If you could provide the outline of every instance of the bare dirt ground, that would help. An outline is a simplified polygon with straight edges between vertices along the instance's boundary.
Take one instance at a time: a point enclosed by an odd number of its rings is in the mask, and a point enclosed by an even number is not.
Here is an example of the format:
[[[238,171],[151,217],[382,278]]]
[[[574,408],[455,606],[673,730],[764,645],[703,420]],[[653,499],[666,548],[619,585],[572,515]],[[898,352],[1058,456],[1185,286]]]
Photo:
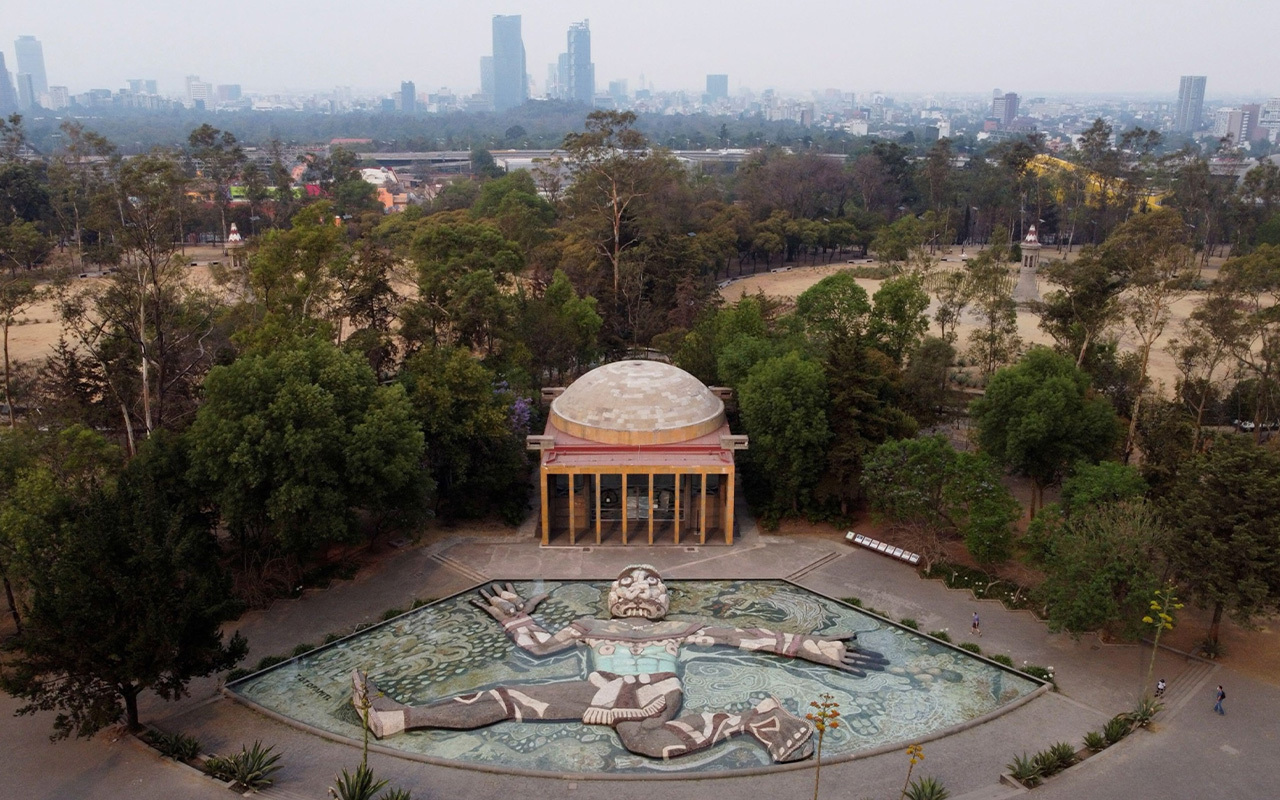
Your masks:
[[[720,291],[726,301],[735,302],[742,297],[763,292],[766,296],[793,299],[825,277],[847,269],[875,264],[859,259],[857,265],[841,262],[814,266],[795,266],[785,272],[766,272],[735,280]],[[1152,380],[1165,395],[1171,396],[1177,380],[1177,372],[1173,359],[1165,350],[1170,340],[1178,336],[1182,325],[1203,299],[1204,292],[1192,292],[1175,304],[1173,317],[1152,352],[1149,372]],[[1052,339],[1039,328],[1037,316],[1026,310],[1019,310],[1017,316],[1019,334],[1025,345],[1039,344],[1053,345]],[[971,332],[977,329],[980,321],[967,309],[959,329],[958,349],[963,353]],[[953,248],[939,253],[945,259],[938,269],[960,269],[961,263],[959,249]],[[1213,258],[1202,273],[1205,280],[1215,280],[1222,258]],[[1042,252],[1042,261],[1076,257],[1077,251],[1067,256],[1047,246]],[[872,279],[858,279],[858,283],[871,295],[878,289],[883,281]],[[1118,329],[1122,346],[1131,349],[1135,346],[1131,335]],[[1053,290],[1054,285],[1042,279],[1037,282],[1041,296]],[[928,312],[931,322],[931,333],[936,335],[940,332],[932,321],[935,308],[932,304]],[[977,249],[968,249],[965,254],[976,254]]]

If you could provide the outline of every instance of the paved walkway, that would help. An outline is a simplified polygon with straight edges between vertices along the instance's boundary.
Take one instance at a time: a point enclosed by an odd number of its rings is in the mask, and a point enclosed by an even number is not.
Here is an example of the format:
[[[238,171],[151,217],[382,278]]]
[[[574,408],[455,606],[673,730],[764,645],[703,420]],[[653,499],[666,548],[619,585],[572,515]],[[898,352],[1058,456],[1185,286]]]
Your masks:
[[[982,650],[1055,668],[1061,692],[1047,694],[986,724],[926,744],[923,773],[943,780],[955,798],[990,800],[1009,794],[996,781],[1013,754],[1036,751],[1060,740],[1078,744],[1083,734],[1134,704],[1151,650],[1050,633],[1033,617],[917,577],[912,568],[830,538],[763,536],[749,523],[734,547],[598,548],[539,548],[530,525],[508,535],[465,538],[441,533],[388,558],[350,580],[246,616],[237,625],[251,642],[250,664],[267,654],[288,654],[297,643],[320,641],[326,633],[377,620],[386,608],[405,608],[416,598],[444,596],[467,589],[483,578],[612,579],[625,564],[648,561],[670,578],[788,578],[831,597],[852,597],[895,618],[914,617],[923,631],[947,630],[956,642],[966,642],[974,609],[983,617]],[[1139,733],[1033,792],[1050,798],[1266,797],[1280,781],[1276,720],[1280,718],[1280,689],[1240,678],[1229,671],[1161,652],[1155,671],[1170,681],[1169,704],[1156,733]],[[50,715],[7,721],[0,729],[0,761],[8,791],[25,798],[227,797],[213,782],[161,759],[129,739],[47,744]],[[264,797],[324,799],[337,771],[358,763],[359,750],[323,740],[261,716],[217,694],[216,680],[193,683],[191,697],[170,705],[150,698],[141,709],[145,721],[196,735],[210,752],[229,752],[255,740],[276,745],[285,755],[276,786]],[[812,791],[812,771],[798,770],[748,778],[713,778],[687,782],[583,781],[570,778],[519,778],[427,765],[373,753],[371,762],[379,774],[423,797],[484,798],[517,793],[548,797],[608,796],[651,800],[733,793],[805,797]],[[905,776],[906,756],[893,753],[823,768],[823,797],[895,798]],[[1228,685],[1227,717],[1210,713],[1212,685]],[[3,697],[0,715],[17,706]]]

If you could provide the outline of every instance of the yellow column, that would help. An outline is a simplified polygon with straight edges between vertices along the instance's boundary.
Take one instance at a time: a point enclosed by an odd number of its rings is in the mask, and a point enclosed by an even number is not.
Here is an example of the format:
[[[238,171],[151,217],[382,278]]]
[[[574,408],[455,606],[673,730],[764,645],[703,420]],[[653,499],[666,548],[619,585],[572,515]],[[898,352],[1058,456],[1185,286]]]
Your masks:
[[[681,495],[680,476],[677,472],[674,476],[674,519],[673,523],[674,535],[674,543],[679,545],[681,518],[680,520],[681,504]]]
[[[654,476],[651,471],[648,476],[649,483],[648,484],[648,543],[651,547],[654,542],[654,494],[653,490],[654,480]]]
[[[730,545],[733,543],[734,517],[734,489],[735,479],[734,467],[730,467],[728,475],[724,477],[727,481],[727,493],[722,492],[725,496],[726,508],[726,512],[724,516],[726,528],[726,543]]]
[[[541,471],[541,485],[540,489],[541,499],[542,527],[542,543],[544,546],[549,544],[550,512],[548,505],[548,482],[549,476],[544,467]]]
[[[595,541],[596,545],[600,545],[602,536],[601,519],[601,473],[595,473],[595,517],[596,521],[595,528]]]
[[[569,485],[569,542],[571,546],[575,544],[576,538],[576,503],[574,483],[575,483],[575,477],[572,473],[567,476]]]
[[[622,534],[623,544],[626,545],[628,537],[628,506],[627,483],[627,472],[621,472],[621,495],[620,502],[622,521]]]
[[[706,507],[707,485],[707,473],[704,472],[700,474],[700,516],[699,524],[700,534],[699,544],[705,545],[706,541]]]

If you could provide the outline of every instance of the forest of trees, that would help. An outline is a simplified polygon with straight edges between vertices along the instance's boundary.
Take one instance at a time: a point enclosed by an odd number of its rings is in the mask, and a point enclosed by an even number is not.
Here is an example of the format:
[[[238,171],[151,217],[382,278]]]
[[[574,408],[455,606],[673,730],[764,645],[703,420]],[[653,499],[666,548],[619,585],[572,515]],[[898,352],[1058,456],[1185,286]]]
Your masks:
[[[1173,579],[1215,615],[1248,620],[1280,602],[1280,450],[1261,440],[1279,411],[1280,171],[1268,162],[1235,181],[1193,151],[1162,152],[1159,135],[1094,124],[1070,158],[1079,169],[1041,173],[1030,166],[1044,144],[1037,136],[964,153],[944,139],[921,148],[880,140],[844,155],[766,146],[730,175],[693,174],[639,131],[632,113],[592,112],[580,130],[560,136],[564,163],[453,182],[428,205],[385,216],[350,152],[307,155],[304,166],[316,196],[294,197],[289,164],[251,165],[236,134],[201,124],[178,147],[125,157],[107,137],[67,122],[59,149],[44,159],[20,158],[25,129],[15,116],[0,131],[0,314],[4,337],[4,421],[0,442],[0,572],[15,629],[0,684],[38,709],[59,708],[58,733],[89,734],[122,717],[136,727],[138,692],[181,693],[189,679],[231,666],[245,651],[244,641],[217,633],[244,608],[294,590],[332,548],[415,527],[426,517],[523,519],[528,510],[526,434],[541,429],[540,388],[566,384],[594,365],[649,347],[706,382],[735,389],[734,427],[751,436],[741,475],[758,518],[846,519],[869,508],[895,521],[931,562],[952,537],[981,565],[1022,557],[1043,570],[1049,622],[1076,632],[1112,623],[1131,627],[1153,591]],[[718,282],[773,265],[830,262],[871,251],[878,288],[868,293],[849,271],[831,273],[790,303],[757,295],[725,304]],[[1054,347],[1025,347],[1011,292],[1023,228],[1034,221],[1045,241],[1047,294],[1031,307]],[[36,302],[53,304],[63,334],[44,359],[16,364],[9,356],[9,331]],[[205,281],[195,280],[179,249],[187,234],[228,229],[255,233]],[[1153,349],[1168,346],[1181,376],[1167,394],[1149,376]],[[978,451],[955,450],[936,426],[968,414]],[[959,268],[941,264],[939,246],[988,242]],[[1008,473],[1029,479],[1035,499],[1023,510],[1000,481]],[[1177,327],[1171,305],[1195,294],[1196,311]],[[1233,418],[1249,421],[1252,438],[1216,429]],[[1211,280],[1204,269],[1210,255],[1230,254]],[[231,183],[246,186],[247,204],[230,204]],[[91,629],[120,633],[77,648]],[[1048,488],[1061,487],[1062,502],[1043,505]],[[978,320],[962,341],[960,319]]]

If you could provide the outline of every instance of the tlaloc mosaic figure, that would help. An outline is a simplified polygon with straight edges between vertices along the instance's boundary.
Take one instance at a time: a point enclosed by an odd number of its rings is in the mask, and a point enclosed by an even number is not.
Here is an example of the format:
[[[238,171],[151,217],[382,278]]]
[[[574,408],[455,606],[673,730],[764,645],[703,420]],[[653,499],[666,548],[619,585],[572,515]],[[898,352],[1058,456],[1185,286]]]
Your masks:
[[[776,762],[796,761],[813,755],[811,724],[786,710],[776,698],[765,699],[746,712],[709,711],[680,715],[684,695],[677,660],[683,645],[720,645],[802,659],[860,675],[883,668],[885,661],[878,653],[853,649],[853,636],[818,636],[775,632],[760,628],[718,627],[707,622],[665,620],[669,607],[668,589],[653,566],[628,566],[611,585],[608,597],[609,620],[584,617],[551,634],[529,616],[547,595],[522,599],[510,584],[481,591],[474,603],[500,622],[517,646],[536,656],[547,656],[581,646],[589,649],[587,679],[544,684],[510,685],[458,696],[420,706],[407,706],[382,695],[362,672],[353,673],[353,703],[363,716],[367,708],[368,727],[378,739],[416,728],[474,729],[507,720],[523,721],[580,720],[586,724],[611,726],[626,749],[644,756],[666,759],[700,751],[730,737],[746,734],[758,740]]]

